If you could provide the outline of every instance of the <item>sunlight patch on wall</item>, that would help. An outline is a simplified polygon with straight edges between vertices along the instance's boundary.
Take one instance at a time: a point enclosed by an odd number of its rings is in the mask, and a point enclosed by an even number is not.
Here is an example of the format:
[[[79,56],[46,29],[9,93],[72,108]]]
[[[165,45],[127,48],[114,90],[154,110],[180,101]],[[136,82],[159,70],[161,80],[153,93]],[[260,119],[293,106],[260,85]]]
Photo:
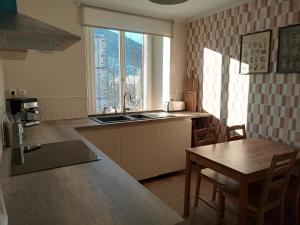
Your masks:
[[[202,102],[204,110],[211,114],[218,119],[220,119],[221,103],[221,98],[222,64],[222,55],[217,52],[207,48],[204,48],[203,59],[204,57],[203,74],[203,98]]]
[[[247,125],[248,98],[249,88],[249,76],[247,75],[240,75],[239,72],[239,61],[231,58],[230,61],[229,70],[229,74],[228,97],[228,112],[227,125],[230,126],[243,124]]]

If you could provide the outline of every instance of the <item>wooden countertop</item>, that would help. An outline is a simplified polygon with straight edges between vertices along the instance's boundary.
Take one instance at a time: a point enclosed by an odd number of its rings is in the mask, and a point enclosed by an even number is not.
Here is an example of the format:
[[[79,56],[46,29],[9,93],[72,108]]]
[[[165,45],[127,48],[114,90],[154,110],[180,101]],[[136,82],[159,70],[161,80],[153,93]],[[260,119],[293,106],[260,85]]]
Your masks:
[[[172,225],[184,221],[180,216],[139,183],[98,149],[78,133],[74,128],[79,127],[100,126],[95,122],[87,118],[85,119],[80,119],[46,122],[42,122],[39,126],[26,128],[26,144],[40,144],[74,140],[80,139],[94,151],[99,153],[102,159],[100,161],[66,167],[18,176],[13,177],[9,177],[11,151],[10,153],[10,148],[5,148],[3,154],[0,169],[0,179],[8,216],[9,225]]]

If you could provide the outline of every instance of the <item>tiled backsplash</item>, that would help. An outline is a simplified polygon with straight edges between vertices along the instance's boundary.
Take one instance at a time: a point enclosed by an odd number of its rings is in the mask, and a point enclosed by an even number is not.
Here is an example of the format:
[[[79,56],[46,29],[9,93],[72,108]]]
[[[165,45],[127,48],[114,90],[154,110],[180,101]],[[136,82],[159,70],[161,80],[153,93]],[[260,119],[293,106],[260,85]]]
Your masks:
[[[278,28],[287,25],[300,23],[300,0],[254,0],[203,18],[196,19],[188,24],[187,51],[187,72],[194,71],[196,75],[200,77],[200,87],[203,86],[203,77],[205,73],[205,63],[204,52],[206,48],[222,55],[222,67],[219,75],[216,69],[212,76],[221,76],[222,80],[220,99],[211,99],[215,102],[221,101],[219,116],[216,116],[215,123],[218,129],[220,136],[220,140],[224,140],[224,128],[228,122],[228,114],[232,112],[231,100],[229,101],[230,90],[240,90],[235,92],[237,95],[243,93],[246,89],[238,89],[239,82],[236,80],[239,75],[237,69],[231,70],[232,61],[239,61],[240,47],[240,35],[242,34],[272,29],[272,36],[270,73],[264,74],[251,75],[247,76],[249,81],[249,90],[245,91],[248,96],[247,130],[250,137],[257,137],[268,138],[277,141],[283,142],[296,147],[300,148],[300,74],[276,74],[276,64],[278,37]],[[200,93],[200,105],[202,106],[203,93]],[[236,113],[242,112],[242,108],[236,108]],[[233,71],[233,77],[230,71]],[[233,86],[229,83],[233,82]]]
[[[53,98],[38,98],[39,104],[39,108],[41,112],[42,119],[43,121],[48,120],[73,119],[71,118],[82,118],[87,117],[87,98],[85,97],[57,97]]]

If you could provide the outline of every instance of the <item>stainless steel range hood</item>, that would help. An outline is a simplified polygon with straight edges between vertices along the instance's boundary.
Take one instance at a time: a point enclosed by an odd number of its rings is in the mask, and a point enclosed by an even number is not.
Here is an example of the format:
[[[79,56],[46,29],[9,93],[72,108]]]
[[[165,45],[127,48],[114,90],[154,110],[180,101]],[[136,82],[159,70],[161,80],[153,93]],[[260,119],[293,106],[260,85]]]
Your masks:
[[[16,0],[0,0],[0,51],[26,51],[27,49],[46,50],[50,50],[61,51],[69,47],[80,40],[80,37],[50,25],[22,14],[18,13],[16,9]]]

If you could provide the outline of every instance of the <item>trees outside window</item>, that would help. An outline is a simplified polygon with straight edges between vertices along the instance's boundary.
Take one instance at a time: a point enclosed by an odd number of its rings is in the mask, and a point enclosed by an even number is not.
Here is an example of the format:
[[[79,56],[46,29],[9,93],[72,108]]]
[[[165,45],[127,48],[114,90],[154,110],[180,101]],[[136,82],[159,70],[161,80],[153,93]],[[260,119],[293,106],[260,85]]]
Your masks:
[[[143,75],[144,67],[144,42],[146,35],[137,33],[118,31],[98,28],[94,28],[95,63],[96,89],[96,110],[98,113],[103,111],[104,107],[111,108],[116,107],[117,110],[120,111],[123,99],[122,97],[126,91],[131,94],[132,98],[131,104],[128,104],[132,110],[143,110],[143,92],[144,88],[143,85],[144,73]]]

